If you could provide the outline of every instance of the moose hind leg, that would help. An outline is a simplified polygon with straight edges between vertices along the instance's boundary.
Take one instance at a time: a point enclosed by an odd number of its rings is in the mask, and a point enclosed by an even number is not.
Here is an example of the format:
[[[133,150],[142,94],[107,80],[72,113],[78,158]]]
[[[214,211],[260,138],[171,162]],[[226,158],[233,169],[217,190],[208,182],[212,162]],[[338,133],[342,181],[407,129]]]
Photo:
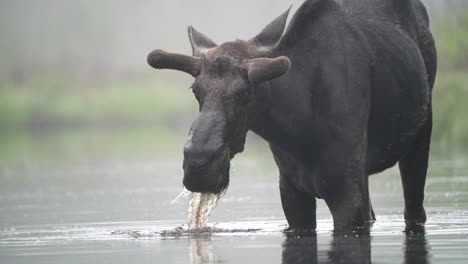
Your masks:
[[[432,118],[430,114],[428,121],[422,129],[412,149],[399,161],[399,165],[403,188],[405,203],[405,220],[407,224],[423,224],[426,220],[426,214],[423,206],[425,182],[427,173],[431,137],[432,125]]]

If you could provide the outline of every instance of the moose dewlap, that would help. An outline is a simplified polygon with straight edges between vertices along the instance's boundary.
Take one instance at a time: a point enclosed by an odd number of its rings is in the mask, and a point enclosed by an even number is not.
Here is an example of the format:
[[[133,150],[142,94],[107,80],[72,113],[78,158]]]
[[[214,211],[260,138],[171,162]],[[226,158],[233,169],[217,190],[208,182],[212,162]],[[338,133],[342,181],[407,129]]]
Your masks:
[[[221,195],[220,193],[216,194],[212,193],[196,193],[192,192],[190,201],[189,206],[187,220],[188,230],[196,230],[201,229],[206,227],[208,218],[216,206],[218,202]]]

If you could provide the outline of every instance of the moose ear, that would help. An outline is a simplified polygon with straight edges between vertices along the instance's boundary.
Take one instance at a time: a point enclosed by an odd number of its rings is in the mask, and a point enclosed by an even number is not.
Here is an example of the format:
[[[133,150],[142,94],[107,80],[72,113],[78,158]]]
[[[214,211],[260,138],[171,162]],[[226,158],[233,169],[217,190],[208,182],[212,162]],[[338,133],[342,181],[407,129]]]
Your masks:
[[[281,76],[287,73],[291,67],[291,63],[288,57],[284,56],[282,56],[275,58],[259,58],[253,59],[247,62],[242,67],[247,70],[248,80],[253,84],[257,84],[263,82],[268,81]]]
[[[281,37],[284,31],[286,24],[288,16],[292,6],[290,6],[288,10],[274,20],[269,24],[256,36],[248,41],[255,43],[257,47],[272,47],[277,44]]]
[[[188,26],[188,33],[189,39],[191,43],[193,55],[197,57],[204,53],[209,49],[217,46],[211,39],[196,30],[191,26]]]

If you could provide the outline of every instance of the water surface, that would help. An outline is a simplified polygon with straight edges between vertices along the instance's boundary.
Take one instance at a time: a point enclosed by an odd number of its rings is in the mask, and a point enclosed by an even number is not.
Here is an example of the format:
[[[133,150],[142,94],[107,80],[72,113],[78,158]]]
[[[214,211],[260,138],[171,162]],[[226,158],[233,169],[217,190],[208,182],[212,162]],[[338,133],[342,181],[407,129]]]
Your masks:
[[[3,152],[0,159],[0,263],[267,263],[466,263],[468,256],[468,165],[464,155],[449,156],[433,153],[426,189],[426,210],[429,218],[425,228],[406,234],[403,219],[403,201],[398,170],[393,169],[371,178],[371,194],[377,220],[369,234],[333,234],[331,216],[323,202],[319,201],[317,234],[298,237],[282,233],[286,225],[280,202],[277,170],[265,144],[253,137],[249,138],[246,152],[234,160],[230,187],[209,220],[209,225],[213,232],[195,234],[187,233],[184,228],[188,206],[188,199],[180,199],[175,203],[170,203],[182,190],[181,148],[184,138],[177,137],[169,144],[163,140],[149,141],[145,144],[131,144],[132,140],[142,141],[142,134],[120,135],[110,138],[104,133],[100,135],[75,135],[59,141],[55,137],[33,138],[29,144],[16,152]]]

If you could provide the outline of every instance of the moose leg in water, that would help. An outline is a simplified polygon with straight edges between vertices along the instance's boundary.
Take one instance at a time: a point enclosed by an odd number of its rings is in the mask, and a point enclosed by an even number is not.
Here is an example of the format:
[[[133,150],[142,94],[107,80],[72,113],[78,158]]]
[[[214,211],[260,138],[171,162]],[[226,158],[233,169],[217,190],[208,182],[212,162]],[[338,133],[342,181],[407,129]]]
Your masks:
[[[423,224],[426,220],[426,214],[423,206],[424,194],[424,189],[427,172],[431,137],[432,125],[432,114],[429,115],[429,120],[427,120],[425,125],[420,132],[420,136],[419,136],[411,150],[399,161],[399,165],[403,187],[405,203],[405,214],[404,212],[405,221],[410,225],[416,223]]]
[[[347,149],[341,144],[334,146],[328,146],[329,151],[325,151],[322,157],[322,162],[328,165],[321,168],[317,176],[316,188],[320,194],[325,200],[333,216],[335,230],[344,229],[351,229],[364,227],[368,227],[373,222],[372,211],[370,200],[368,182],[368,176],[365,170],[366,164],[365,154],[367,145],[363,142],[356,147]],[[335,148],[341,148],[342,150],[338,156]],[[336,162],[337,157],[342,162]],[[349,155],[352,151],[356,155]]]
[[[307,169],[291,155],[277,147],[271,144],[269,145],[274,155],[274,158],[279,168],[280,174],[280,191],[283,210],[289,225],[289,229],[310,229],[315,230],[316,226],[316,198],[309,193],[298,190],[295,186],[294,181],[299,179],[304,176],[299,174],[307,174]]]

